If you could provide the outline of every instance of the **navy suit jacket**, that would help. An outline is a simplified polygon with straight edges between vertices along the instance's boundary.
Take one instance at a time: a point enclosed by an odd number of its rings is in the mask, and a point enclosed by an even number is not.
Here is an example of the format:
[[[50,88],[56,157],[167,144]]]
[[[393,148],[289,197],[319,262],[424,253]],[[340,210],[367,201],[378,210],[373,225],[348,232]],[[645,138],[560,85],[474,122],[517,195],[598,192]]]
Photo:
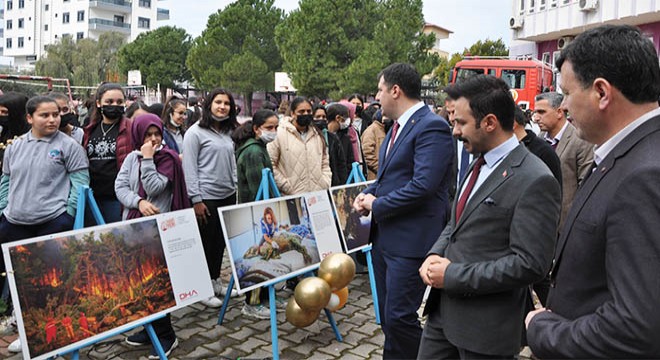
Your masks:
[[[442,231],[446,223],[448,204],[448,187],[452,178],[450,169],[454,155],[451,132],[447,122],[425,106],[413,114],[403,128],[399,129],[400,133],[387,157],[386,153],[392,134],[390,129],[379,152],[379,168],[376,181],[363,191],[377,197],[372,206],[372,219],[376,225],[372,234],[373,241],[379,242],[387,251],[402,257],[424,257]]]

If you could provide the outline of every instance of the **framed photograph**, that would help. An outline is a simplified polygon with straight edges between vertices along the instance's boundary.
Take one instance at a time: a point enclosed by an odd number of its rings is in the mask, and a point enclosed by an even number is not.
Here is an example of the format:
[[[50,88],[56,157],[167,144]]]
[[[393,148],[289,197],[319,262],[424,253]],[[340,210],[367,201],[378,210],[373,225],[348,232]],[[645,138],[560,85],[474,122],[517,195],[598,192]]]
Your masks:
[[[195,216],[192,208],[155,216],[77,230],[9,243],[2,245],[24,358],[44,359],[99,341],[110,331],[120,332],[205,298],[211,296],[213,292]]]
[[[221,208],[218,209],[237,289],[241,293],[281,281],[291,276],[304,273],[315,268],[324,257],[332,253],[342,252],[341,242],[334,221],[330,200],[327,192],[324,191],[291,196]]]
[[[367,216],[362,216],[353,209],[353,203],[358,194],[365,190],[373,181],[365,182],[334,187],[330,188],[331,197],[340,230],[341,238],[347,253],[352,253],[360,250],[368,246],[370,241],[371,219],[371,213]]]

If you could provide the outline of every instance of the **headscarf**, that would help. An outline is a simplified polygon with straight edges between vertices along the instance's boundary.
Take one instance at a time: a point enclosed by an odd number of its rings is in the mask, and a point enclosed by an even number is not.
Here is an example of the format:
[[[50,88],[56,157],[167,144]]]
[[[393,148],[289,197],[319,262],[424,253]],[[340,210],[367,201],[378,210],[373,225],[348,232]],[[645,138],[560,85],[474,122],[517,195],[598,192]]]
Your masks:
[[[165,176],[171,182],[173,195],[170,210],[173,211],[188,208],[191,206],[187,193],[181,161],[178,154],[163,144],[163,147],[154,154],[154,161],[157,172]],[[153,114],[143,114],[136,117],[132,124],[132,130],[131,135],[134,150],[140,150],[144,143],[145,136],[149,127],[156,126],[163,135],[163,126],[160,118]],[[139,209],[129,209],[128,219],[138,218],[142,216]],[[140,179],[138,181],[139,185],[138,194],[141,198],[146,199],[147,195]],[[138,161],[141,163],[141,156]]]

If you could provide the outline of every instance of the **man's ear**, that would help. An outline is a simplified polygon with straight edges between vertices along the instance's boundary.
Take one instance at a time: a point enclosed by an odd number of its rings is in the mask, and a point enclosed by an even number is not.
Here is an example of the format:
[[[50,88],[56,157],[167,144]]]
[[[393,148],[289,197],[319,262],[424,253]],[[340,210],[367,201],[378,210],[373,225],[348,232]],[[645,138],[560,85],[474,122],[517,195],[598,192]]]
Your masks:
[[[611,84],[606,79],[602,78],[596,78],[593,83],[592,88],[594,90],[594,94],[597,98],[599,103],[599,108],[602,110],[606,108],[610,103],[612,101],[613,91],[614,90]]]

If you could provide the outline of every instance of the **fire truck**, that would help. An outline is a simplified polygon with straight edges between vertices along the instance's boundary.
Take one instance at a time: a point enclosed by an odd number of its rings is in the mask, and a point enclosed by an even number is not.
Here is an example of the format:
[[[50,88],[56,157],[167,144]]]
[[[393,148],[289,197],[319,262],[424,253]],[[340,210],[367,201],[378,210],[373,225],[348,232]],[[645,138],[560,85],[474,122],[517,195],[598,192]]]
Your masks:
[[[459,83],[469,77],[474,75],[481,74],[492,75],[502,79],[509,85],[513,97],[516,103],[523,109],[534,109],[534,97],[542,92],[554,89],[554,77],[551,65],[535,59],[529,60],[514,60],[504,57],[474,57],[466,57],[457,63],[450,73],[450,83]]]

